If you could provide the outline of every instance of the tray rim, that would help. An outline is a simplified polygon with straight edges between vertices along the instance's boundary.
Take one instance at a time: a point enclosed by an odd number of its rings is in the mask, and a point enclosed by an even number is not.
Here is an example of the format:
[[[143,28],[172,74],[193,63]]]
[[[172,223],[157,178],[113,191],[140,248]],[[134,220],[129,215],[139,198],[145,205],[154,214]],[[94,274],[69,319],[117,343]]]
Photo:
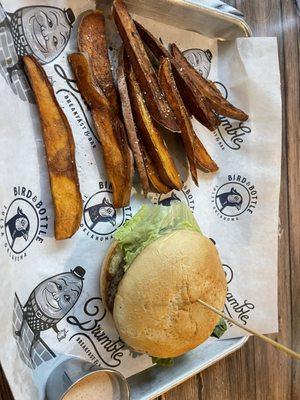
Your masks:
[[[203,0],[159,0],[170,4],[170,6],[177,7],[181,5],[191,8],[195,9],[195,12],[201,12],[202,14],[206,14],[211,15],[217,18],[230,22],[234,25],[238,26],[243,34],[244,32],[244,37],[249,37],[253,36],[252,29],[245,20],[242,13],[239,15],[234,14],[229,11],[223,10],[218,7],[214,4],[213,0],[204,0],[208,2],[204,4]],[[222,1],[219,2],[233,9],[235,8]],[[223,41],[228,39],[218,38],[216,39]],[[132,4],[129,0],[125,0],[125,2]],[[98,8],[99,1],[100,0],[96,0]],[[154,20],[156,18],[151,18]]]
[[[217,9],[212,6],[208,4],[204,4],[201,0],[196,0],[192,1],[188,0],[166,0],[170,2],[176,3],[180,2],[185,3],[192,7],[199,8],[209,14],[212,14],[219,17],[224,20],[230,20],[233,24],[237,25],[244,31],[245,35],[245,37],[249,37],[253,36],[252,30],[248,24],[242,16],[235,15],[225,11]],[[223,3],[225,4],[229,6],[228,3]],[[219,38],[219,40],[224,40],[220,38]],[[230,7],[235,8],[231,6],[230,6]]]
[[[229,340],[235,340],[236,344],[232,346],[228,349],[226,349],[213,358],[202,364],[199,364],[199,368],[194,369],[191,374],[183,374],[182,378],[177,380],[169,385],[160,390],[159,387],[156,391],[151,393],[150,396],[145,397],[145,396],[141,399],[139,399],[132,397],[131,400],[153,400],[185,382],[189,379],[203,371],[229,355],[232,354],[244,346],[248,340],[250,336],[243,336],[235,338],[229,339],[224,339],[224,341]],[[128,378],[130,387],[131,387],[130,382],[130,378],[135,376],[139,374],[142,374],[149,369],[154,370],[158,367],[154,365],[153,366],[139,373],[135,374]]]

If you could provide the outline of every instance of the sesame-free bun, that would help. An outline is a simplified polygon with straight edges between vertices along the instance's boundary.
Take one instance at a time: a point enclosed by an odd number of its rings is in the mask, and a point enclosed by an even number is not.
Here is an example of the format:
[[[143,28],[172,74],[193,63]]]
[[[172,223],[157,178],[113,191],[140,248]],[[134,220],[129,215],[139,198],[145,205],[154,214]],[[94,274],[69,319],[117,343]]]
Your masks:
[[[215,246],[209,239],[199,233],[186,230],[178,230],[164,236],[151,243],[137,256],[123,277],[118,287],[113,306],[113,315],[116,326],[121,338],[135,351],[162,358],[176,357],[194,348],[206,340],[212,333],[220,317],[197,302],[198,298],[219,309],[223,309],[227,289],[225,275]]]

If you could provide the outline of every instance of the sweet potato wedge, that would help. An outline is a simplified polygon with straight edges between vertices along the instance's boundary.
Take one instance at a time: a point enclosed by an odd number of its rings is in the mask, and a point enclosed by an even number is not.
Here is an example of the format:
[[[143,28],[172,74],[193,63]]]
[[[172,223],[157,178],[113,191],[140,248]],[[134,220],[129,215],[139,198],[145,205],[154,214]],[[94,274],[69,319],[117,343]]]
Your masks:
[[[88,106],[93,109],[101,109],[105,107],[109,108],[110,106],[108,101],[104,94],[96,87],[93,77],[91,73],[89,61],[84,53],[73,53],[68,56],[68,60],[76,80],[77,85],[80,92]]]
[[[198,137],[194,131],[194,149],[195,157],[197,165],[202,171],[207,173],[211,172],[215,172],[219,169],[217,164],[215,162],[211,157],[207,151]]]
[[[28,55],[23,58],[26,73],[32,86],[39,112],[42,128],[49,174],[55,217],[55,239],[60,240],[69,238],[78,230],[82,216],[82,200],[79,187],[79,183],[75,160],[75,145],[71,129],[67,119],[57,101],[52,87],[43,69],[36,59],[32,55]]]
[[[134,161],[132,152],[128,142],[128,138],[126,132],[123,122],[115,115],[113,118],[113,122],[116,133],[123,158],[125,178],[124,182],[123,191],[123,199],[122,203],[126,205],[130,203],[132,184],[133,177],[134,173]]]
[[[207,100],[197,88],[190,79],[181,68],[180,68],[175,60],[172,60],[172,69],[177,86],[181,96],[186,106],[189,111],[199,122],[210,130],[213,131],[220,125],[220,121],[216,115],[211,108]]]
[[[171,46],[172,55],[182,69],[184,73],[190,76],[190,78],[196,87],[200,88],[199,89],[207,99],[212,109],[219,114],[225,116],[242,121],[246,121],[248,119],[248,115],[241,110],[232,105],[229,101],[222,97],[221,93],[214,87],[213,83],[208,81],[197,72],[190,64],[186,59],[174,42]]]
[[[173,76],[172,71],[171,64],[169,58],[163,58],[160,63],[158,76],[160,84],[164,92],[172,110],[177,120],[177,122],[181,130],[181,135],[189,162],[192,177],[195,184],[198,185],[196,162],[194,150],[194,132],[191,120],[182,99],[176,86],[175,80]]]
[[[150,114],[155,121],[171,131],[178,131],[176,120],[171,110],[159,85],[156,74],[152,66],[146,51],[132,19],[127,10],[125,3],[121,0],[114,0],[113,5],[113,16],[123,42],[132,65],[138,82],[142,91],[145,95],[145,101]]]
[[[119,109],[118,96],[116,88],[114,84],[112,72],[108,54],[105,31],[105,19],[103,13],[99,10],[91,11],[84,15],[79,26],[77,39],[79,51],[88,55],[96,85],[101,89],[116,113],[118,113]]]
[[[142,93],[135,76],[132,68],[130,67],[129,72],[126,71],[128,82],[129,91],[131,103],[136,123],[143,141],[148,152],[154,163],[159,175],[165,184],[171,188],[180,189],[182,188],[182,182],[173,160],[164,142],[160,133],[154,125],[144,101]]]
[[[193,83],[189,76],[172,56],[169,52],[160,42],[155,36],[135,20],[135,24],[143,42],[147,47],[156,59],[158,65],[160,60],[160,59],[165,57],[169,58],[172,64],[173,73],[179,90],[187,108],[192,115],[202,124],[212,131],[216,129],[220,124],[220,122],[217,117],[213,112],[206,99]]]
[[[146,169],[149,180],[155,191],[155,192],[164,194],[170,192],[172,189],[163,183],[163,182],[159,176],[158,172],[151,158],[146,149],[146,147],[143,143],[141,138],[140,140],[140,144],[142,151],[143,156]]]
[[[134,21],[135,25],[140,36],[143,42],[150,50],[159,62],[161,58],[170,58],[171,56],[170,52],[169,52],[155,36],[142,25],[138,22]]]
[[[132,151],[137,169],[140,179],[141,185],[144,195],[147,195],[150,189],[149,184],[147,173],[141,149],[136,127],[134,120],[129,96],[125,73],[124,66],[124,53],[122,48],[119,55],[119,62],[117,72],[117,81],[119,93],[121,101],[121,105],[124,122],[126,128],[128,140]]]
[[[89,61],[84,53],[72,53],[68,58],[79,89],[82,96],[90,108],[98,137],[102,147],[105,166],[107,174],[113,188],[113,203],[116,208],[123,207],[129,204],[132,184],[133,166],[133,162],[130,150],[128,146],[127,140],[123,124],[111,109],[108,101],[100,88],[97,88],[92,74]]]
[[[105,108],[101,109],[92,109],[91,112],[98,137],[102,146],[103,156],[107,174],[113,189],[113,201],[114,207],[119,208],[129,205],[128,192],[126,188],[126,196],[124,196],[124,187],[127,183],[126,165],[125,165],[122,152],[119,145],[119,141],[116,135],[112,118],[112,114],[109,109]]]

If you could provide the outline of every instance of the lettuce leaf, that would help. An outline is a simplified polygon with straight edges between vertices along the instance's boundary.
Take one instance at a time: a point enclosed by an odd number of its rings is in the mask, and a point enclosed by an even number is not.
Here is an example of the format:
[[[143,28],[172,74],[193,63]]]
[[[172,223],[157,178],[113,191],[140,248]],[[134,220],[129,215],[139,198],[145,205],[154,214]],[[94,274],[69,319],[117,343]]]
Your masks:
[[[152,359],[153,364],[156,364],[165,367],[170,367],[174,365],[174,358],[165,358],[151,357]]]
[[[227,325],[224,319],[222,317],[218,322],[211,335],[212,336],[218,338],[219,338],[228,330]]]
[[[189,230],[202,233],[190,209],[184,203],[178,202],[172,202],[170,206],[154,205],[143,205],[134,217],[117,230],[114,236],[116,240],[118,240],[124,252],[124,257],[126,264],[124,269],[127,270],[133,261],[145,247],[160,237],[169,233],[175,230]]]

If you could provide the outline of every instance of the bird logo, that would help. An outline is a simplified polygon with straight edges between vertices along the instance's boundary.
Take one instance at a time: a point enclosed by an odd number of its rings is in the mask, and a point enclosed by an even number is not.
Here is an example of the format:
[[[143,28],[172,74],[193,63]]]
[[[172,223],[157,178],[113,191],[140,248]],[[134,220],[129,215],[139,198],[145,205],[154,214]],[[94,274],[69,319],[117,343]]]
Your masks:
[[[166,206],[170,206],[173,201],[181,201],[179,197],[173,192],[172,192],[170,196],[163,199],[159,199],[158,204],[161,205]]]
[[[111,203],[104,197],[103,201],[101,203],[97,204],[96,204],[85,209],[85,213],[88,213],[91,223],[89,227],[89,228],[93,230],[96,226],[98,224],[102,222],[103,223],[108,223],[115,227],[116,223],[116,211],[112,203]]]
[[[226,192],[216,196],[219,200],[221,205],[220,211],[222,212],[226,207],[236,207],[237,210],[240,210],[243,202],[243,197],[236,189],[232,188],[229,192]]]
[[[18,238],[22,238],[26,241],[28,240],[30,228],[30,222],[27,216],[22,210],[19,206],[15,215],[7,221],[5,225],[9,232],[11,237],[12,242],[11,243],[11,248],[13,251],[14,245],[15,243]]]

